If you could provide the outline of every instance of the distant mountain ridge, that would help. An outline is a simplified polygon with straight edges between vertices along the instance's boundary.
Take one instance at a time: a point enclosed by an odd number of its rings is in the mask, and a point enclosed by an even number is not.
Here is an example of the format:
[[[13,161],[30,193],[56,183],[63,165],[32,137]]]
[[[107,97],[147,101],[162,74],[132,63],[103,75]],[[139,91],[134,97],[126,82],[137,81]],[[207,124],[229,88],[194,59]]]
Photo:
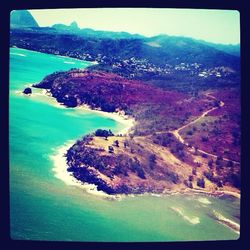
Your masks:
[[[144,38],[144,36],[137,34],[131,34],[127,32],[104,31],[100,30],[95,30],[90,28],[86,28],[80,29],[77,23],[78,22],[73,21],[70,25],[60,24],[55,24],[50,27],[53,29],[55,29],[55,31],[65,33],[63,32],[68,32],[68,33],[77,35],[82,36],[89,36],[99,38],[119,39],[136,38]]]
[[[39,27],[38,23],[36,21],[32,15],[31,15],[29,11],[25,10],[13,10],[10,15],[10,24],[11,28],[17,28],[34,27]]]
[[[240,44],[233,45],[219,44],[214,43],[187,37],[177,36],[171,36],[164,34],[157,35],[149,38],[142,35],[136,34],[131,34],[127,32],[119,32],[109,31],[95,30],[90,28],[86,28],[80,29],[76,21],[73,21],[70,25],[60,24],[55,24],[50,27],[44,27],[39,29],[40,32],[52,33],[69,34],[76,35],[82,37],[87,37],[103,39],[140,39],[144,40],[147,45],[157,48],[162,47],[169,47],[165,45],[172,40],[173,41],[177,41],[176,44],[177,47],[183,47],[186,43],[190,44],[190,41],[197,42],[201,44],[206,45],[215,49],[226,53],[235,56],[240,57]],[[11,12],[10,23],[12,28],[39,28],[39,25],[29,11],[25,10],[15,10]]]
[[[235,56],[240,56],[240,44],[221,44],[213,43],[202,40],[196,40],[201,43],[212,47],[217,49],[218,50],[222,51]]]
[[[160,40],[162,42],[170,38],[186,39],[190,39],[196,42],[198,42],[202,44],[207,45],[216,49],[227,53],[236,56],[240,56],[240,46],[239,44],[231,45],[233,44],[226,45],[228,44],[220,44],[209,42],[203,40],[186,37],[180,36],[170,36],[165,34],[161,34],[156,36],[149,37],[149,38],[142,35],[137,34],[133,34],[126,32],[122,32],[106,31],[96,30],[88,28],[80,29],[77,24],[76,22],[73,22],[69,25],[59,24],[55,24],[50,27],[57,30],[55,31],[64,32],[66,31],[72,34],[74,34],[82,36],[91,36],[100,38],[119,39],[129,39],[133,38],[144,39],[150,45],[153,47],[160,47],[159,43],[156,42]],[[153,40],[158,40],[156,41]]]
[[[122,34],[118,33],[117,36],[124,36],[128,38],[115,38],[113,34],[111,39],[108,32],[97,33],[95,37],[95,31],[90,29],[86,30],[92,35],[76,34],[69,33],[62,25],[64,32],[54,28],[32,28],[12,29],[11,34],[10,45],[30,49],[74,57],[81,59],[86,59],[86,57],[82,57],[83,54],[90,54],[92,59],[97,58],[98,54],[106,60],[114,61],[114,59],[125,60],[134,57],[138,59],[144,59],[156,65],[167,65],[165,64],[177,65],[181,63],[186,63],[190,64],[195,63],[201,64],[205,67],[227,66],[239,70],[239,57],[230,54],[205,44],[203,44],[191,38],[169,36],[163,35],[147,38],[148,37],[136,38],[128,33]],[[79,31],[87,33],[86,31]]]
[[[190,65],[196,64],[205,69],[217,67],[227,67],[237,71],[240,69],[239,56],[239,46],[215,44],[187,37],[179,36],[171,36],[163,34],[151,37],[147,37],[137,34],[131,34],[127,32],[100,31],[87,28],[81,29],[75,21],[69,25],[61,24],[55,24],[51,27],[39,27],[36,21],[28,11],[24,10],[22,11],[13,11],[11,14],[11,30],[10,45],[39,51],[49,53],[63,55],[91,61],[97,61],[106,65],[114,65],[116,68],[115,62],[119,64],[121,62],[126,64],[126,60],[138,60],[148,65],[148,70],[154,70],[158,67],[176,67],[185,70],[189,68],[191,73]],[[132,65],[136,63],[131,61]]]

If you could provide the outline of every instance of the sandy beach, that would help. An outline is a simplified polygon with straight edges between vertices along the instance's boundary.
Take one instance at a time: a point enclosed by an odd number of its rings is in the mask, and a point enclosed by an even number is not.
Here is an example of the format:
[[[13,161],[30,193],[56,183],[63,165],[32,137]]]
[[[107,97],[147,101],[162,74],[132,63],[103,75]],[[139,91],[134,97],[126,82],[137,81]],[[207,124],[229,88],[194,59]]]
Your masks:
[[[116,134],[120,134],[124,135],[128,134],[131,129],[135,124],[135,120],[131,117],[117,113],[117,112],[110,113],[99,110],[95,110],[90,108],[88,105],[84,104],[74,108],[69,108],[62,104],[57,102],[55,98],[50,95],[45,89],[33,88],[31,85],[33,84],[27,84],[27,87],[32,87],[32,93],[29,97],[39,100],[45,101],[58,108],[65,109],[72,109],[79,110],[85,112],[91,112],[111,119],[114,120],[119,123],[122,124],[122,129],[118,131],[116,131]],[[18,92],[19,95],[22,92]]]
[[[111,113],[107,112],[104,112],[100,110],[95,110],[91,109],[88,105],[82,105],[75,108],[78,109],[85,111],[90,111],[97,114],[111,119],[116,121],[117,122],[122,124],[123,126],[124,127],[120,130],[116,132],[116,134],[127,135],[131,129],[135,124],[135,120],[131,117],[129,117],[125,115],[119,114],[115,112]]]

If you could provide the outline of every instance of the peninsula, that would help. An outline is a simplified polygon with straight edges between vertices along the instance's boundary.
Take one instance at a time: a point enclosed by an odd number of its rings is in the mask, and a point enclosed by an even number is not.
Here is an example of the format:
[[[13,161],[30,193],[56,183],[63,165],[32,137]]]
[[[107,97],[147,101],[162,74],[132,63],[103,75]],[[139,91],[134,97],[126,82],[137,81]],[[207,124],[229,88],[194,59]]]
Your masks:
[[[239,93],[235,88],[215,89],[209,89],[200,91],[196,94],[174,90],[163,89],[151,84],[146,83],[140,80],[132,80],[117,74],[90,67],[84,70],[75,69],[65,72],[56,72],[46,77],[39,83],[32,86],[47,89],[56,100],[68,107],[75,107],[87,104],[91,109],[112,113],[114,112],[128,119],[133,118],[135,123],[128,133],[120,134],[114,134],[110,131],[101,128],[77,141],[68,149],[66,154],[68,169],[76,179],[82,182],[96,185],[97,189],[109,194],[139,194],[147,192],[156,193],[183,192],[189,190],[214,194],[228,193],[239,197],[240,191],[240,162],[239,103]]]

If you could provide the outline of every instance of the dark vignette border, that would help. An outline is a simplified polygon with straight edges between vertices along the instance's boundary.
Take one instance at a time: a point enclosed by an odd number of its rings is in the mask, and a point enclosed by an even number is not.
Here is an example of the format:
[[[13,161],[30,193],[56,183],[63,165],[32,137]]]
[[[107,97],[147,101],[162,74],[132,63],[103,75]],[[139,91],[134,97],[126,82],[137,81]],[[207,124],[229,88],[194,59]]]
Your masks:
[[[5,5],[1,9],[2,14],[0,30],[2,31],[1,42],[1,75],[3,78],[0,85],[1,121],[1,146],[0,161],[1,165],[0,170],[0,192],[1,196],[0,215],[1,217],[0,222],[1,228],[0,235],[1,245],[5,244],[8,247],[31,249],[53,249],[93,249],[97,248],[110,249],[127,248],[136,249],[140,248],[145,249],[165,249],[169,248],[174,249],[220,249],[225,247],[225,249],[232,249],[243,248],[243,244],[247,242],[247,211],[248,189],[247,185],[249,173],[249,168],[247,159],[248,155],[249,132],[250,128],[247,119],[250,115],[248,109],[248,97],[247,93],[250,93],[248,84],[246,71],[247,57],[247,14],[247,6],[243,0],[218,0],[204,0],[200,1],[194,0],[100,0],[74,0],[55,0],[51,1],[47,0],[31,1],[33,0],[18,1],[10,0],[3,3]],[[241,98],[242,122],[241,127],[242,131],[241,162],[242,191],[241,200],[241,234],[239,239],[234,241],[201,241],[193,242],[131,243],[110,243],[88,242],[65,242],[43,241],[33,241],[11,240],[10,235],[9,210],[9,143],[8,139],[9,119],[8,115],[9,107],[8,108],[9,97],[8,93],[9,89],[8,83],[9,71],[9,15],[11,10],[17,9],[82,8],[106,7],[132,7],[137,8],[141,7],[170,8],[185,8],[208,9],[230,9],[240,11],[241,31]]]

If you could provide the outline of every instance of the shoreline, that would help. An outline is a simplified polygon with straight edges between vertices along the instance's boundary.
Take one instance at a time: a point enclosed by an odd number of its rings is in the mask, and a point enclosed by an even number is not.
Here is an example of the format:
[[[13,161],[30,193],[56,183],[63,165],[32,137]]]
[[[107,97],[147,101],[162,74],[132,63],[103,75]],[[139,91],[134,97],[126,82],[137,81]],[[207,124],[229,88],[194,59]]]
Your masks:
[[[54,162],[54,166],[53,170],[60,177],[56,177],[62,180],[68,185],[76,185],[80,187],[85,189],[93,194],[99,194],[99,192],[102,192],[102,195],[109,197],[123,196],[124,195],[109,195],[105,193],[101,191],[96,190],[93,193],[92,191],[94,184],[86,184],[81,182],[72,176],[67,170],[67,166],[66,159],[64,155],[67,151],[75,142],[75,140],[69,140],[62,145],[57,148],[57,155],[53,154],[52,157]],[[132,128],[135,124],[135,120],[131,117],[126,116],[116,113],[117,112],[110,113],[99,110],[91,109],[88,105],[84,104],[71,109],[79,110],[84,112],[85,111],[97,114],[111,119],[123,125],[123,128],[115,133],[118,134],[127,135]],[[208,191],[199,189],[182,189],[178,190],[165,190],[162,194],[149,193],[145,192],[144,194],[147,195],[147,194],[155,196],[183,194],[201,194],[216,197],[220,197],[224,195],[228,195],[240,199],[240,193],[227,190]],[[46,101],[51,105],[55,107],[65,109],[69,109],[64,105],[57,102],[55,98],[49,95],[48,94],[46,89],[42,89],[31,87],[37,91],[33,92],[31,96],[38,97],[38,96],[47,99]],[[55,167],[55,165],[60,163],[63,167],[62,168],[58,167]],[[131,196],[135,196],[132,193]]]
[[[97,190],[97,186],[94,184],[84,183],[76,179],[71,173],[67,171],[68,166],[66,161],[66,157],[65,155],[67,151],[75,142],[74,140],[70,140],[66,142],[61,146],[57,147],[54,152],[50,157],[53,163],[53,167],[52,169],[55,174],[55,177],[63,181],[66,185],[71,186],[76,186],[82,189],[88,193],[99,196],[116,200],[126,197],[145,196],[149,195],[157,197],[160,197],[176,195],[197,195],[208,196],[217,198],[226,195],[232,196],[236,198],[240,199],[240,194],[238,193],[225,190],[226,191],[217,191],[211,192],[203,190],[184,189],[182,190],[166,190],[162,193],[149,193],[147,192],[139,194],[117,194],[111,195],[106,193],[102,191]]]
[[[218,197],[220,197],[226,195],[228,195],[238,199],[240,199],[240,193],[235,192],[226,190],[207,191],[206,190],[196,189],[183,189],[185,190],[175,191],[174,192],[174,193],[185,194],[198,194],[196,195],[203,194],[207,196]],[[170,192],[171,194],[171,191]]]
[[[55,173],[55,177],[61,180],[67,185],[72,186],[76,186],[80,188],[89,193],[106,198],[112,200],[121,200],[122,195],[118,194],[110,195],[102,191],[97,190],[97,186],[93,184],[85,183],[78,180],[69,172],[67,170],[68,167],[65,154],[70,147],[73,146],[77,138],[74,140],[69,140],[65,142],[62,146],[57,147],[52,155],[50,155],[50,159],[53,163],[52,171]],[[135,120],[131,117],[126,116],[113,112],[114,113],[103,112],[105,111],[91,109],[88,105],[84,104],[86,105],[81,105],[74,108],[69,109],[79,110],[81,112],[88,112],[95,113],[101,116],[106,117],[115,121],[118,123],[122,124],[122,129],[116,131],[116,135],[117,134],[127,135],[128,133],[135,124]],[[50,95],[48,93],[46,89],[33,88],[31,84],[26,85],[32,88],[32,94],[27,96],[28,97],[35,98],[40,97],[40,100],[45,101],[54,107],[64,109],[68,109],[68,107],[60,103],[58,103],[56,99]],[[17,94],[22,94],[22,91],[16,91]]]
[[[57,56],[60,57],[67,59],[71,59],[80,61],[81,62],[87,62],[94,65],[98,64],[98,62],[96,61],[89,61],[81,59],[80,59],[73,57],[59,55],[51,53],[42,52],[34,50],[22,48],[15,46],[11,46],[13,47],[9,47],[9,53],[11,48],[16,49],[24,50],[26,51],[30,51],[36,53],[51,55]]]
[[[93,184],[83,183],[75,178],[71,173],[67,171],[68,166],[67,164],[66,157],[65,155],[68,149],[74,144],[74,140],[69,140],[61,146],[57,147],[54,152],[54,154],[50,155],[50,159],[52,160],[53,164],[52,172],[53,171],[54,172],[54,176],[62,181],[68,186],[75,186],[79,188],[80,188],[88,193],[108,198],[111,195],[109,195],[102,191],[97,190],[97,186]]]
[[[27,87],[31,87],[32,89],[32,94],[27,97],[40,97],[40,100],[48,101],[47,102],[55,107],[63,109],[72,109],[81,111],[85,112],[89,112],[97,114],[103,117],[105,117],[113,120],[122,125],[122,128],[115,132],[115,134],[118,134],[127,135],[132,128],[134,127],[135,123],[136,123],[134,118],[120,114],[116,112],[112,112],[112,113],[101,111],[102,110],[91,109],[88,105],[84,104],[78,106],[74,108],[70,108],[58,102],[55,98],[48,94],[47,90],[38,88],[32,87],[32,84],[27,84]],[[16,91],[17,94],[22,94],[22,91]]]
[[[206,196],[215,197],[216,198],[221,197],[225,195],[228,195],[238,199],[240,199],[240,193],[224,190],[213,191],[209,191],[196,189],[190,189],[186,188],[188,189],[172,190],[166,190],[161,194],[158,195],[177,195],[179,194],[184,195],[182,194],[189,195],[202,195]]]
[[[232,220],[225,217],[221,214],[215,210],[213,208],[212,213],[213,211],[213,215],[218,222],[223,225],[229,228],[235,232],[235,233],[240,234],[240,224],[237,223]]]
[[[134,127],[135,123],[135,119],[131,117],[119,114],[116,112],[105,112],[100,110],[92,109],[91,109],[88,105],[84,104],[79,106],[73,109],[84,110],[82,111],[92,112],[102,116],[113,120],[123,125],[123,128],[117,131],[116,134],[128,135],[129,131]]]

